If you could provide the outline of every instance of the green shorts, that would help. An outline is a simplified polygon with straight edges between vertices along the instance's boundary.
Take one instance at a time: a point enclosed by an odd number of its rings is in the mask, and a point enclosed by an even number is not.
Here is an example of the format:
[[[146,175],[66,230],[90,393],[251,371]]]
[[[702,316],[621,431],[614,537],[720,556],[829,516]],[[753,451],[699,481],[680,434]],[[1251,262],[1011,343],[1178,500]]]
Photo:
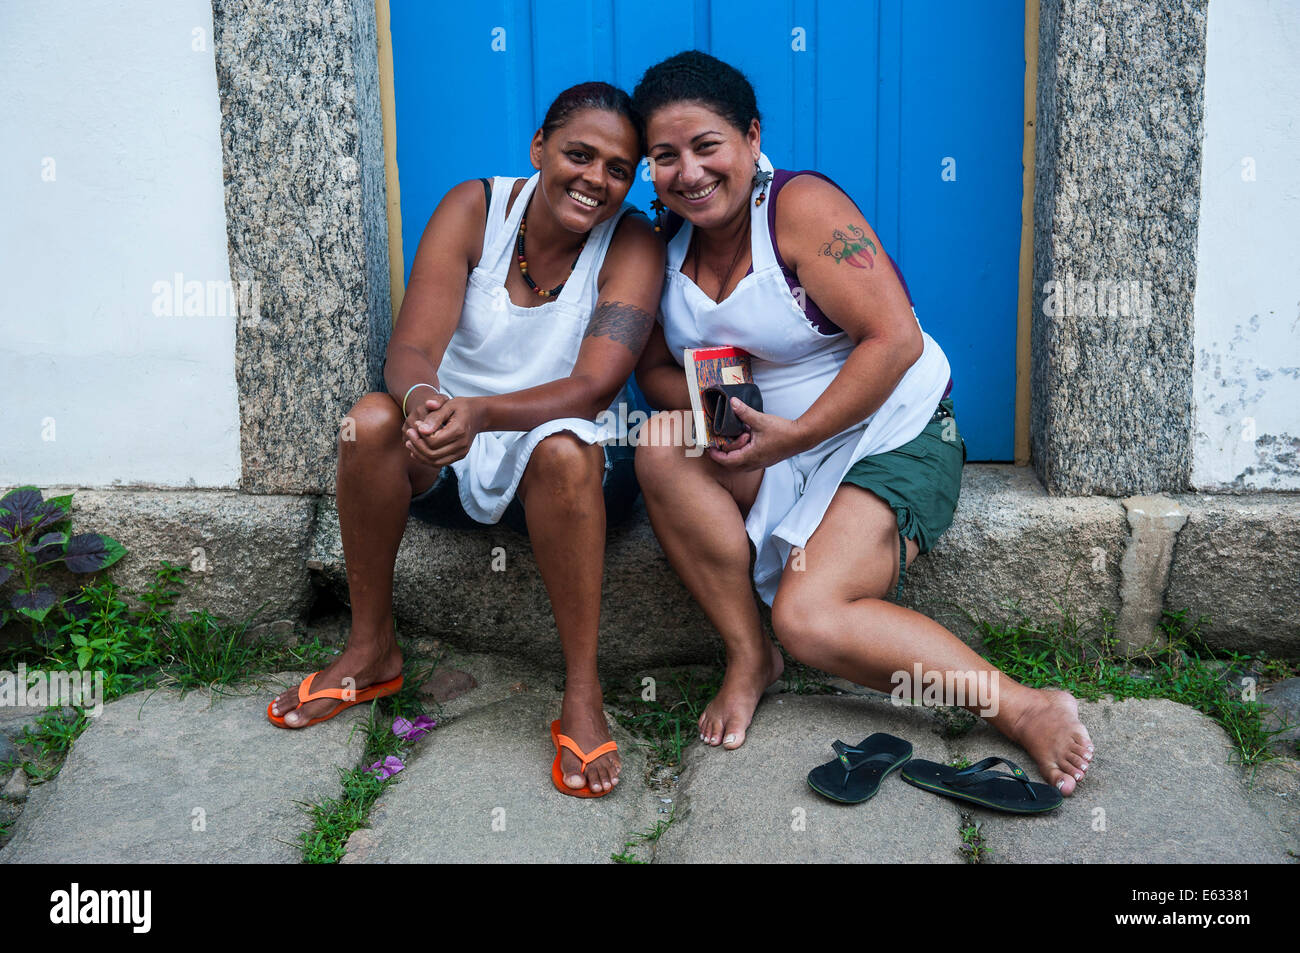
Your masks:
[[[906,539],[915,539],[921,553],[928,552],[952,523],[960,492],[961,473],[966,457],[966,446],[957,429],[952,400],[947,397],[940,402],[933,418],[917,438],[891,451],[859,459],[841,481],[870,490],[887,502],[896,515],[900,547],[900,570],[895,599],[901,598],[906,568]]]

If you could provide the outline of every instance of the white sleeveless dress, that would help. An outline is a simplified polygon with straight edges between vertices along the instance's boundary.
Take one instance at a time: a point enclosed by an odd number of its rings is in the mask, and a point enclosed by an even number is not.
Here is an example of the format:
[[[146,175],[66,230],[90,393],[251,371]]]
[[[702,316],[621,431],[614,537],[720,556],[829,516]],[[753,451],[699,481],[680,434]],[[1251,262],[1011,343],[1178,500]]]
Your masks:
[[[576,265],[558,297],[534,308],[513,305],[504,286],[509,269],[516,266],[515,243],[520,221],[540,178],[535,173],[520,191],[507,219],[504,215],[515,178],[494,178],[480,262],[469,276],[460,320],[437,371],[442,391],[452,397],[490,396],[522,390],[570,376],[597,301],[599,271],[619,220],[634,207],[625,202],[617,213],[592,230]],[[557,418],[526,432],[508,431],[482,432],[475,437],[466,456],[450,465],[457,477],[461,502],[467,514],[481,523],[497,523],[513,498],[533,450],[543,438],[565,430],[590,445],[617,439],[616,425],[579,418]],[[601,420],[616,419],[617,414],[605,414]]]
[[[660,309],[667,346],[680,363],[685,348],[732,345],[750,352],[755,382],[762,392],[765,413],[796,420],[818,399],[841,369],[855,345],[843,331],[828,336],[814,329],[792,294],[773,252],[766,208],[750,203],[753,269],[721,303],[714,302],[680,271],[694,228],[687,221],[668,245],[666,280]],[[880,408],[868,418],[803,453],[768,466],[745,526],[756,549],[754,582],[762,600],[772,605],[790,549],[804,546],[816,530],[844,476],[858,459],[896,449],[919,435],[930,420],[951,378],[949,363],[936,342],[922,331],[924,350]],[[762,170],[774,171],[765,154],[759,157]]]

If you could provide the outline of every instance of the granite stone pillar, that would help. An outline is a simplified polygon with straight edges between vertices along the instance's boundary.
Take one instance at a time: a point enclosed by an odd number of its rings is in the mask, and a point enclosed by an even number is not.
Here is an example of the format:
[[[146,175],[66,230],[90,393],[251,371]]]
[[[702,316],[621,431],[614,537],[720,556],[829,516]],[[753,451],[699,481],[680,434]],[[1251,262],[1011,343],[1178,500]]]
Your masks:
[[[1051,494],[1120,496],[1186,490],[1190,476],[1192,439],[1193,310],[1199,204],[1207,0],[1042,0],[1037,88],[1034,267],[1034,307],[1031,336],[1031,458],[1038,477]]]
[[[258,493],[334,493],[336,443],[340,420],[365,392],[382,388],[380,373],[391,325],[384,176],[374,0],[212,0],[231,279],[256,283],[258,306],[238,317],[236,367],[241,425],[242,491]]]

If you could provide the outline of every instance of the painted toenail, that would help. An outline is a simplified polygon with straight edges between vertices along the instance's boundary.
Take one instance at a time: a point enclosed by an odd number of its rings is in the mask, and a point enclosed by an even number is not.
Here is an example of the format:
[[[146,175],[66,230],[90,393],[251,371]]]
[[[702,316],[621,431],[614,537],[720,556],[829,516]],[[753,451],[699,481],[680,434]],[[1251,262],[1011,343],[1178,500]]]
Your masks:
[[[725,743],[731,743],[735,741],[737,737],[733,734],[729,734],[724,740]]]
[[[1075,776],[1075,780],[1078,781],[1082,779],[1083,775],[1082,773],[1076,773]]]
[[[1063,778],[1057,782],[1056,786],[1058,790],[1063,788],[1065,778]]]

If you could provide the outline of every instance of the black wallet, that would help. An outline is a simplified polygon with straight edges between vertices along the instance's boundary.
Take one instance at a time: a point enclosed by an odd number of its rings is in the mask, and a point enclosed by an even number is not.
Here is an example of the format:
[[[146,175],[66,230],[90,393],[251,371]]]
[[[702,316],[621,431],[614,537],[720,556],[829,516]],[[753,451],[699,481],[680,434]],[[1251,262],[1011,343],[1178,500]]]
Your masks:
[[[752,383],[714,385],[706,389],[703,394],[704,406],[715,434],[728,439],[733,439],[746,432],[747,427],[735,414],[730,404],[730,398],[734,396],[753,409],[762,412],[763,408],[761,393],[756,385]]]

